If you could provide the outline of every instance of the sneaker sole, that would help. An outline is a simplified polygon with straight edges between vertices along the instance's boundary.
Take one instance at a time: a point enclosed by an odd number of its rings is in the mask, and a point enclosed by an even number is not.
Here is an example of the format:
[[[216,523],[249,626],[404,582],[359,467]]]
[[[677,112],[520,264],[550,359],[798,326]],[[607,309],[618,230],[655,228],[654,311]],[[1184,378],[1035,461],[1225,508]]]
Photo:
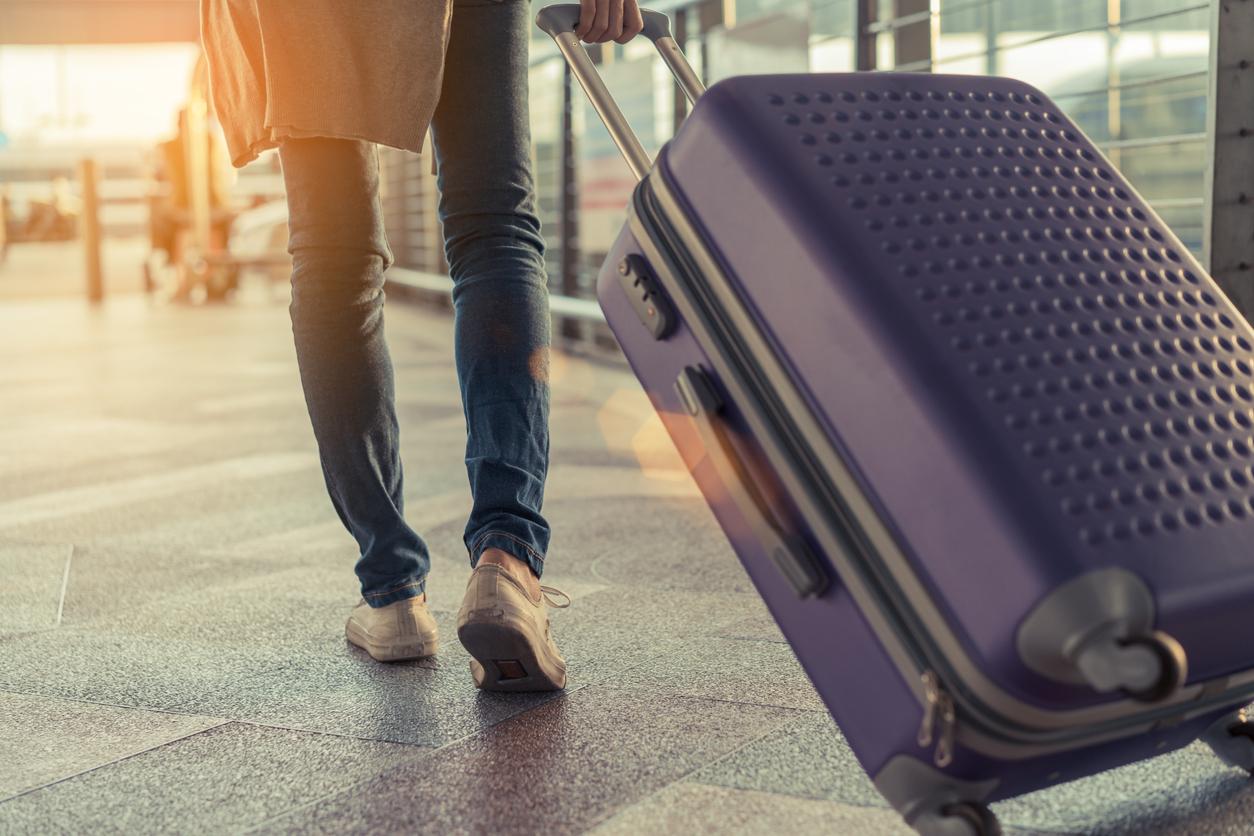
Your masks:
[[[438,637],[427,640],[408,641],[384,645],[370,641],[366,633],[350,620],[346,626],[346,636],[349,642],[361,648],[377,661],[390,662],[410,660],[430,657],[436,655],[438,648]]]
[[[537,653],[535,641],[523,631],[499,620],[469,620],[458,627],[458,639],[472,657],[471,670],[475,685],[483,690],[509,692],[529,692],[562,690],[566,683],[566,673],[563,665],[550,659],[544,659]]]

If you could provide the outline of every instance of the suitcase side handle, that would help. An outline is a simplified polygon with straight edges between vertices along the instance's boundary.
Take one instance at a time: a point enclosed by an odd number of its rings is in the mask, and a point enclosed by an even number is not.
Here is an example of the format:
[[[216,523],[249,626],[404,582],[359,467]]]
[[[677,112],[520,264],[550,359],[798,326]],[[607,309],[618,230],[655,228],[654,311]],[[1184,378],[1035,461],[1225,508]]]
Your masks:
[[[596,68],[574,32],[580,13],[579,4],[556,4],[543,7],[537,15],[536,25],[552,37],[610,134],[637,179],[643,179],[652,167],[652,162],[601,78]],[[644,25],[643,33],[650,40],[692,104],[705,92],[705,87],[688,62],[670,32],[669,17],[659,12],[641,9]]]
[[[705,447],[706,454],[712,463],[725,490],[750,525],[756,538],[798,595],[803,598],[820,595],[828,588],[829,578],[807,545],[797,536],[784,531],[771,511],[749,467],[729,441],[718,417],[724,407],[707,376],[697,368],[687,366],[680,374],[675,385],[682,402],[695,423]]]

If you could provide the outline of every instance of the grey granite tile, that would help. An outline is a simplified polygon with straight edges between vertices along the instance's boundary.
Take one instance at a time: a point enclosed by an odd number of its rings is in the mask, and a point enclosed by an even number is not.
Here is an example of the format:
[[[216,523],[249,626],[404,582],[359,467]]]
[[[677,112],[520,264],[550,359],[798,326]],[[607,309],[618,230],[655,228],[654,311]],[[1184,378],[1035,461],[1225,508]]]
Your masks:
[[[113,616],[126,624],[131,614],[146,608],[160,609],[165,601],[180,595],[202,596],[219,586],[241,583],[271,575],[286,565],[278,555],[260,556],[246,559],[225,557],[209,553],[115,545],[107,546],[76,546],[67,585],[62,623],[70,627]],[[206,609],[202,608],[192,622],[204,617]]]
[[[1224,765],[1200,741],[1176,752],[996,804],[993,808],[1004,821],[1020,826],[1107,836],[1129,836],[1142,833],[1185,834],[1246,834],[1254,832],[1254,783],[1242,772]]]
[[[749,790],[739,790],[693,783],[677,783],[669,786],[645,800],[619,812],[589,832],[598,836],[634,836],[643,832],[660,836],[687,836],[691,834],[739,834],[743,836],[775,836],[782,833],[837,833],[843,836],[909,836],[915,832],[892,810],[848,805],[830,801],[799,798]]]
[[[716,634],[723,625],[761,604],[755,595],[716,594],[618,586],[595,593],[575,602],[570,609],[554,613],[551,617],[556,638],[568,662],[572,683],[589,683],[606,681],[646,663],[657,664],[632,676],[634,682],[643,682],[652,670],[667,664],[666,659],[686,658],[706,641],[703,636]]]
[[[153,415],[128,416],[101,414],[96,409],[68,409],[54,414],[34,412],[8,416],[0,425],[0,448],[5,450],[5,471],[12,473],[33,474],[33,478],[6,482],[0,493],[0,502],[53,490],[63,490],[75,483],[89,485],[108,479],[125,479],[137,472],[126,467],[130,461],[142,468],[148,458],[176,452],[185,453],[188,446],[211,444],[218,431],[213,426],[193,427]],[[72,470],[58,466],[62,463],[72,463]]]
[[[168,708],[201,695],[237,686],[255,676],[277,671],[291,663],[291,657],[263,643],[219,643],[196,638],[162,638],[100,631],[89,627],[65,628],[12,638],[0,644],[0,690],[56,696],[135,707]]]
[[[456,641],[452,613],[436,613],[442,637],[440,654],[432,659],[386,664],[376,662],[361,650],[348,644],[342,635],[342,618],[336,634],[306,643],[289,657],[284,668],[194,695],[179,704],[179,710],[286,727],[421,745],[442,745],[474,733],[556,697],[552,694],[504,695],[478,692],[469,674],[469,657]]]
[[[579,447],[566,438],[566,443],[552,447],[550,453],[550,467],[559,468],[568,466],[579,467],[627,468],[636,469],[638,465],[634,457],[626,453],[606,450],[592,444]]]
[[[723,638],[784,643],[788,641],[764,605],[760,611],[728,626],[718,635]]]
[[[615,503],[632,499],[665,500],[700,500],[700,495],[694,483],[686,473],[654,474],[643,470],[638,466],[609,467],[594,465],[564,465],[551,470],[546,483],[546,515],[555,510],[558,504],[570,501],[581,502],[608,499],[611,509]],[[587,543],[576,541],[574,548],[583,549]],[[561,537],[560,529],[555,531],[556,536]]]
[[[1240,773],[1222,766],[1201,743],[1172,754],[993,805],[1004,826],[1018,833],[1105,834],[1123,836],[1139,833],[1190,833],[1245,834],[1254,808],[1254,786]],[[695,782],[866,806],[885,806],[834,723],[826,716],[803,719],[752,744],[690,776]]]
[[[155,471],[131,479],[114,479],[101,483],[80,484],[49,492],[32,494],[0,504],[0,527],[20,537],[23,528],[60,524],[80,518],[98,519],[111,514],[125,521],[139,508],[161,508],[167,516],[191,515],[195,505],[221,497],[253,492],[257,482],[270,482],[316,466],[302,453],[277,451],[258,455],[229,455],[213,462]],[[191,502],[174,506],[175,514],[171,515],[172,499],[186,494]]]
[[[571,572],[587,572],[596,580],[625,586],[727,593],[757,594],[752,584],[702,498],[666,497],[622,497],[553,502],[545,509],[557,533],[555,540],[564,552],[570,553]]]
[[[220,585],[156,599],[124,611],[100,617],[89,625],[96,631],[145,639],[155,644],[166,641],[196,641],[233,649],[266,649],[279,656],[288,658],[305,653],[307,646],[342,638],[345,619],[359,597],[350,570],[344,578],[322,578],[328,582],[336,579],[340,584],[329,594],[303,595],[285,586],[300,574],[298,570],[220,579]]]
[[[822,799],[858,806],[888,806],[864,772],[833,720],[828,715],[815,713],[805,716],[694,774],[691,780],[707,784],[815,799]]]
[[[138,710],[39,696],[0,692],[0,795],[1,799],[53,782],[221,724],[223,720],[197,716]]]
[[[432,585],[432,596],[449,604],[433,607],[442,636],[441,651],[433,660],[387,665],[378,663],[344,641],[343,624],[350,601],[336,597],[315,598],[293,591],[272,595],[257,587],[270,580],[249,581],[247,587],[211,591],[202,596],[180,596],[131,613],[115,627],[155,641],[211,642],[240,654],[259,644],[282,663],[242,680],[196,693],[177,703],[181,710],[292,727],[397,741],[439,745],[477,731],[552,697],[542,695],[507,698],[475,691],[468,672],[469,658],[455,638],[455,610],[466,568],[462,567],[454,589]],[[569,664],[571,689],[604,680],[638,664],[679,652],[686,641],[682,631],[695,619],[717,625],[719,615],[735,614],[737,596],[708,596],[671,592],[634,596],[606,590],[582,594],[581,581],[569,585],[575,600],[571,609],[552,612],[555,635]]]
[[[72,547],[66,543],[41,544],[10,540],[0,541],[0,605],[0,636],[56,627],[66,565],[70,558]]]
[[[248,575],[219,587],[220,593],[242,600],[257,595],[298,599],[323,607],[328,614],[320,624],[310,626],[313,632],[339,631],[349,611],[360,598],[359,584],[353,572],[353,556],[337,546],[318,551],[307,551],[285,563],[300,566],[264,574]],[[426,588],[429,608],[434,612],[457,612],[471,571],[467,558],[460,554],[452,556],[433,552]],[[568,576],[559,570],[545,575],[545,583],[559,588],[575,601],[606,589],[605,584]],[[279,609],[294,604],[278,604]]]
[[[247,538],[325,520],[327,501],[315,457],[301,452],[273,456],[280,464],[300,472],[269,473],[238,479],[204,477],[207,481],[157,494],[158,488],[146,487],[131,500],[124,495],[94,508],[90,500],[66,505],[56,516],[33,516],[27,521],[19,507],[11,511],[9,534],[23,539],[49,541],[52,536],[81,545],[188,554]],[[52,513],[57,507],[55,494],[41,496],[40,513]],[[197,474],[217,473],[210,464],[203,469],[179,468]],[[106,482],[92,488],[106,494],[114,487]],[[261,455],[239,459],[266,461],[269,457]]]
[[[428,749],[240,724],[227,724],[0,803],[0,832],[12,834],[67,833],[109,833],[128,834],[236,831],[411,761],[428,756]]]
[[[378,833],[419,831],[445,833],[578,833],[684,775],[780,725],[793,715],[789,710],[623,692],[589,686],[436,752],[429,760],[397,769],[375,780],[270,823],[265,832]]]
[[[655,690],[689,696],[818,711],[826,710],[788,645],[776,643],[712,638],[704,638],[686,642],[667,653],[631,668],[609,680],[614,687]]]
[[[1082,832],[1087,836],[1138,836],[1145,833],[1160,836],[1248,836],[1254,832],[1254,790],[1249,777],[1239,774],[1228,773],[1204,783],[1203,787],[1182,799],[1164,793],[1152,785],[1139,787],[1142,802],[1149,796],[1149,803],[1142,806],[1132,803],[1125,804],[1121,819],[1105,820]]]
[[[81,460],[65,452],[42,464],[4,471],[21,489],[10,487],[0,502],[26,501],[35,496],[59,496],[68,490],[105,488],[106,493],[115,484],[122,490],[133,483],[151,479],[156,475],[173,473],[220,464],[224,456],[261,457],[272,455],[276,450],[297,452],[309,459],[316,455],[311,445],[293,444],[289,440],[303,439],[306,427],[288,421],[236,424],[216,420],[212,425],[199,424],[178,426],[182,437],[179,444],[130,456],[112,449],[106,442],[100,456]],[[156,502],[168,512],[194,513],[195,503],[174,504],[157,496]],[[91,411],[101,408],[98,404],[72,404],[63,408]],[[78,510],[66,505],[64,519],[79,514]],[[55,530],[55,519],[52,524],[25,530]]]

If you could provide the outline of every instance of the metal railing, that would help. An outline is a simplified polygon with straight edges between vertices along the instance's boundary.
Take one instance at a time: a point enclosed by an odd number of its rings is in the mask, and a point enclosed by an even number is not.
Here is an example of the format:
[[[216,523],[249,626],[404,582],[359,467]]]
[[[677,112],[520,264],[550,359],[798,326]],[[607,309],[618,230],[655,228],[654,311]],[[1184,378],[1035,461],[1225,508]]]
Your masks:
[[[403,268],[393,267],[388,270],[387,280],[390,287],[407,293],[430,297],[451,304],[453,280],[446,275]],[[556,294],[549,294],[550,309],[554,319],[594,323],[605,323],[605,318],[597,300],[584,299]]]

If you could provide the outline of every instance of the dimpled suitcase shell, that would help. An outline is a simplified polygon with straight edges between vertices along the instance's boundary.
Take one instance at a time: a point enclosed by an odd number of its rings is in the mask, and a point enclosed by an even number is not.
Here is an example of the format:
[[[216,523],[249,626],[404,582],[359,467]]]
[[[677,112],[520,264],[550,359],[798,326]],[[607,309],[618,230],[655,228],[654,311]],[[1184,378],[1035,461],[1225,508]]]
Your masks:
[[[663,155],[651,179],[664,176],[807,397],[876,508],[983,672],[1021,701],[1057,710],[1115,699],[1046,679],[1025,667],[1014,648],[1015,629],[1039,598],[1094,567],[1123,566],[1144,578],[1156,595],[1157,625],[1183,642],[1194,683],[1250,669],[1254,655],[1244,637],[1254,580],[1249,554],[1254,514],[1250,328],[1165,226],[1057,108],[1026,85],[1004,79],[876,74],[743,77],[713,86]],[[762,554],[707,467],[687,451],[694,474],[803,664],[872,775],[896,752],[919,754],[912,723],[922,711],[840,586],[820,598],[799,602]],[[620,256],[639,251],[648,231],[633,221],[609,258],[599,292],[609,320],[682,452],[700,448],[671,386],[684,366],[706,364],[717,347],[698,345],[686,328],[655,342],[626,305],[612,268]],[[950,771],[971,779],[1000,775],[999,798],[1185,744],[1203,729],[1210,715],[1174,729],[1020,763],[1013,770],[961,747]],[[745,434],[733,404],[727,420]]]

